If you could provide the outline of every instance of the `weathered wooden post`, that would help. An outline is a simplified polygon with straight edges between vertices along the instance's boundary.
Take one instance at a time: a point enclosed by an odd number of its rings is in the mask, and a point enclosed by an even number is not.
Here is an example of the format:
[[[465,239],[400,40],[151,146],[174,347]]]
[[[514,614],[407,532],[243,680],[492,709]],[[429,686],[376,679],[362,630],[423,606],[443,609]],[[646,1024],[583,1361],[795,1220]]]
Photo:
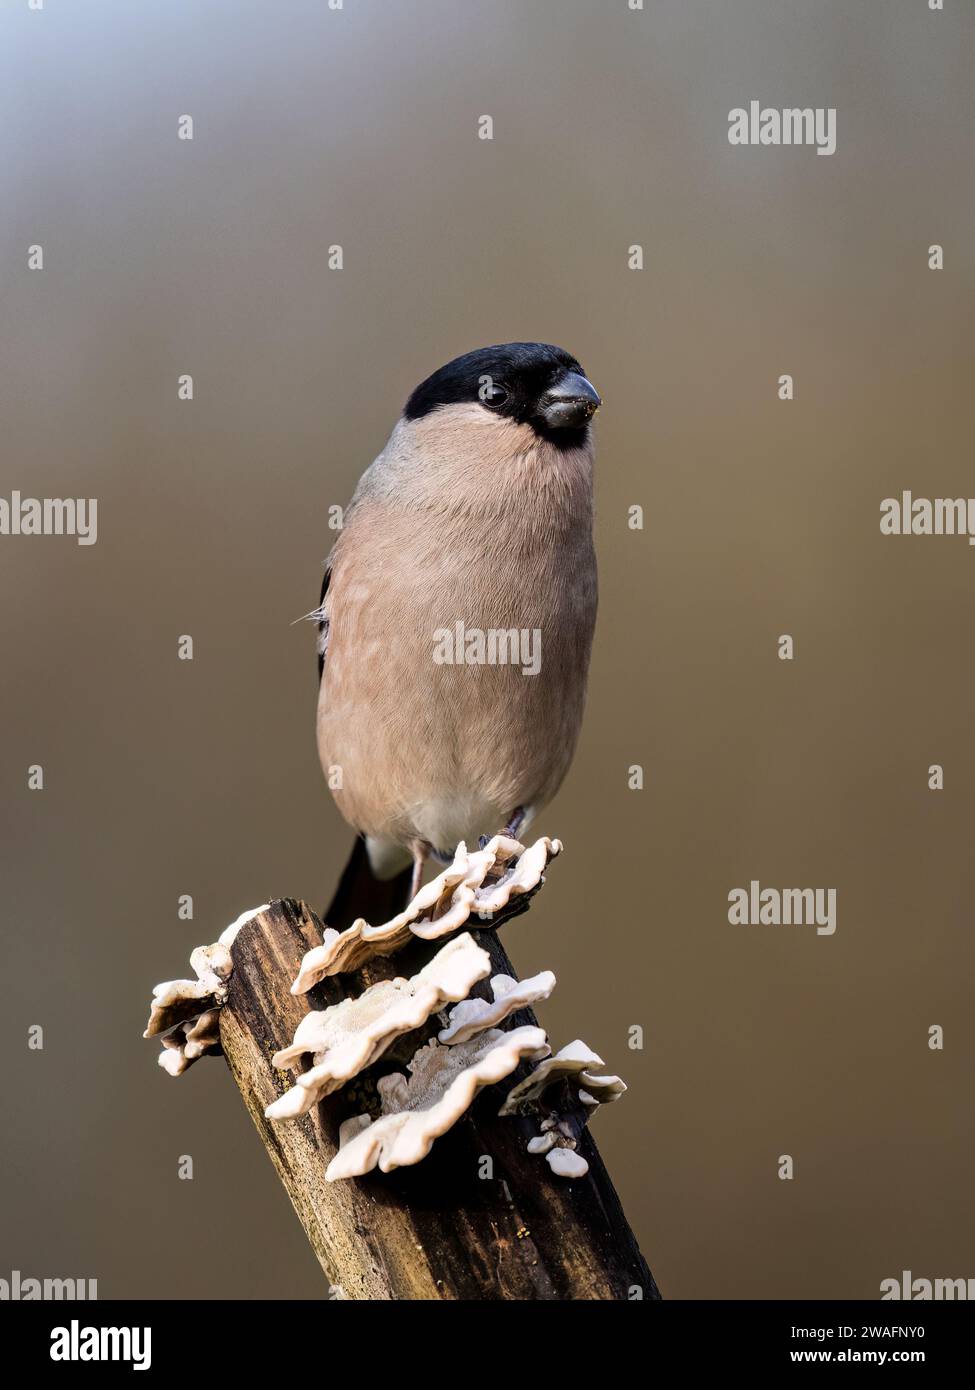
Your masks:
[[[475,1024],[472,1056],[499,1046],[507,1055],[502,1084],[485,1084],[468,1104],[463,1038],[435,1040],[449,1022],[440,992],[429,995],[418,1027],[412,1013],[335,1081],[334,1089],[295,1085],[286,1064],[308,1064],[307,1055],[292,1043],[302,1019],[319,1030],[326,1009],[330,1028],[348,1029],[358,1059],[364,1004],[331,1007],[365,995],[379,1003],[380,1032],[406,999],[407,1010],[450,952],[469,969],[451,999],[467,998],[466,1010],[497,1009],[496,976],[515,976],[496,932],[499,922],[524,910],[540,883],[547,854],[558,853],[558,842],[539,841],[530,852],[509,839],[459,860],[461,871],[445,873],[419,918],[372,943],[305,973],[300,995],[291,991],[306,953],[323,950],[324,924],[304,903],[280,899],[238,920],[213,947],[201,948],[192,957],[199,979],[157,986],[147,1036],[163,1036],[163,1065],[177,1075],[196,1057],[219,1046],[336,1298],[360,1300],[513,1299],[658,1299],[659,1294],[584,1121],[599,1089],[605,1101],[626,1088],[615,1078],[560,1071],[552,1058],[543,1094],[514,1113],[498,1113],[514,1085],[531,1073],[526,1060],[512,1072],[519,1056],[538,1062],[545,1039],[530,1008],[505,1013],[505,1030]],[[329,1181],[328,1169],[340,1148],[339,1126],[348,1121],[344,1142],[372,1124],[427,1126],[427,1102],[409,1092],[403,1073],[421,1055],[441,1068],[444,1088],[458,1074],[465,1099],[420,1161],[408,1156],[387,1173],[353,1166],[355,1176]],[[264,1112],[283,1097],[293,1118],[269,1119]],[[505,1010],[542,994],[504,995]],[[326,948],[345,950],[361,922]],[[392,1120],[384,1119],[386,1092],[399,1097]],[[316,1063],[343,1051],[329,1044],[324,1053],[313,1047]],[[286,1048],[300,1057],[273,1058]]]
[[[588,1131],[579,1149],[590,1165],[587,1177],[567,1183],[556,1178],[525,1147],[534,1129],[523,1116],[498,1118],[499,1088],[485,1089],[470,1110],[419,1165],[329,1184],[324,1173],[337,1148],[338,1123],[350,1107],[342,1090],[325,1099],[312,1112],[284,1125],[265,1119],[264,1108],[282,1094],[288,1076],[271,1066],[272,1053],[288,1045],[308,1006],[289,991],[303,953],[321,942],[322,924],[304,904],[283,899],[244,925],[233,946],[234,971],[220,1021],[220,1039],[231,1071],[271,1159],[331,1285],[349,1299],[618,1299],[659,1297],[654,1281],[622,1212],[620,1202]],[[320,1010],[370,983],[418,968],[430,948],[419,942],[390,959],[374,961],[355,975],[333,977],[310,991],[310,1005]],[[492,955],[492,973],[514,973],[494,931],[476,932],[477,939]],[[493,1178],[479,1177],[484,1156],[493,1159]],[[527,1010],[513,1017],[516,1025],[533,1019]]]

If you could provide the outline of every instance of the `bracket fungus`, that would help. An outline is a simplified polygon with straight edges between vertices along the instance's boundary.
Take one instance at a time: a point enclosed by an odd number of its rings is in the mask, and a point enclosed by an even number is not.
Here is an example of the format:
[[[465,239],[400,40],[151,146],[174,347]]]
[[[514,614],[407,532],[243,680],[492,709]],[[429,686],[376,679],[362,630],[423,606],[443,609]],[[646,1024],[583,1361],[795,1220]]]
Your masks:
[[[454,1045],[465,1042],[477,1033],[497,1025],[513,1013],[551,995],[556,983],[556,976],[550,971],[544,971],[521,982],[507,975],[495,975],[490,982],[494,1002],[476,998],[463,1000],[448,1012],[449,1024],[438,1033],[440,1043]]]
[[[143,1037],[161,1037],[163,1049],[158,1059],[160,1066],[171,1075],[177,1076],[207,1051],[213,1050],[219,1042],[219,1011],[226,1002],[229,982],[233,969],[230,949],[241,928],[270,905],[265,905],[245,911],[223,931],[215,944],[195,948],[190,957],[190,963],[197,976],[197,980],[181,979],[165,982],[154,987],[149,1019]]]
[[[220,1006],[208,1010],[195,1019],[183,1023],[170,1033],[161,1037],[162,1050],[158,1058],[158,1064],[172,1076],[181,1075],[189,1066],[207,1052],[215,1049],[219,1042],[219,1028]]]
[[[276,1053],[271,1060],[276,1067],[288,1067],[307,1053],[314,1053],[314,1066],[297,1077],[295,1085],[265,1109],[266,1117],[275,1120],[291,1119],[307,1112],[324,1097],[335,1091],[377,1060],[395,1039],[422,1026],[430,1016],[449,1002],[465,999],[473,985],[490,974],[490,957],[467,932],[448,943],[411,979],[399,978],[376,982],[355,998],[348,998],[322,1011],[308,1013],[299,1024],[291,1046]]]
[[[515,1070],[523,1057],[536,1057],[547,1050],[546,1034],[540,1027],[528,1026],[504,1032],[492,1028],[450,1048],[433,1039],[419,1050],[408,1065],[409,1078],[400,1072],[380,1078],[377,1084],[383,1112],[377,1120],[361,1114],[343,1122],[339,1132],[340,1147],[325,1173],[329,1182],[365,1174],[377,1166],[384,1172],[420,1162],[428,1154],[435,1140],[449,1130],[466,1112],[481,1087],[498,1082]]]
[[[584,1084],[579,1091],[579,1098],[585,1106],[594,1108],[602,1104],[612,1103],[620,1098],[627,1090],[627,1086],[618,1076],[612,1075],[595,1076],[588,1072],[580,1076]]]
[[[577,1151],[579,1137],[597,1107],[618,1100],[627,1088],[618,1076],[597,1074],[592,1068],[600,1068],[605,1064],[585,1043],[577,1039],[542,1061],[527,1078],[513,1088],[499,1111],[500,1116],[549,1108],[541,1124],[541,1134],[528,1141],[528,1153],[544,1155],[553,1174],[571,1179],[586,1176],[589,1164]],[[547,1107],[543,1101],[544,1093],[561,1082],[568,1082],[576,1094],[576,1100],[561,1113],[559,1109]]]
[[[572,1179],[584,1177],[589,1171],[589,1163],[570,1146],[553,1148],[546,1156],[548,1164],[552,1172],[559,1176]]]
[[[527,899],[544,881],[544,871],[549,861],[562,851],[562,842],[543,837],[528,847],[509,837],[497,835],[476,851],[469,852],[463,842],[458,845],[453,862],[420,889],[404,911],[383,924],[372,926],[360,917],[344,932],[325,927],[322,944],[306,953],[291,991],[303,995],[324,977],[357,969],[373,957],[393,954],[414,936],[433,941],[462,928],[472,916],[489,923],[508,908],[516,909],[518,899]]]
[[[583,1125],[575,1126],[568,1120],[553,1112],[541,1123],[541,1134],[529,1141],[526,1147],[529,1154],[544,1155],[552,1172],[559,1176],[571,1177],[583,1177],[588,1171],[588,1163],[577,1151],[578,1138]]]
[[[500,1115],[510,1115],[532,1107],[549,1086],[565,1078],[577,1078],[590,1095],[603,1089],[612,1090],[611,1082],[619,1088],[610,1098],[615,1099],[627,1088],[617,1077],[600,1077],[592,1074],[592,1067],[604,1067],[603,1060],[581,1040],[576,1039],[545,1060],[523,1081],[513,1088],[499,1111]]]
[[[289,1068],[311,1053],[311,1065],[264,1112],[273,1121],[296,1119],[375,1064],[400,1037],[434,1025],[436,1035],[416,1048],[406,1070],[369,1079],[379,1102],[379,1115],[353,1114],[339,1126],[339,1148],[325,1172],[329,1181],[416,1164],[466,1112],[480,1089],[509,1077],[524,1058],[539,1063],[529,1076],[511,1089],[498,1114],[530,1113],[539,1117],[540,1133],[526,1144],[529,1153],[544,1156],[553,1173],[570,1178],[584,1177],[589,1168],[576,1146],[597,1105],[616,1101],[627,1089],[618,1077],[602,1074],[603,1061],[578,1038],[553,1056],[543,1029],[533,1024],[503,1031],[498,1027],[514,1014],[551,995],[557,980],[550,970],[521,981],[502,973],[490,978],[490,999],[471,996],[472,988],[490,974],[490,956],[463,926],[494,925],[522,910],[543,882],[547,863],[562,851],[561,842],[544,837],[527,846],[500,834],[470,853],[461,843],[451,864],[419,890],[403,912],[376,927],[359,918],[343,933],[324,927],[321,945],[306,952],[290,992],[301,996],[327,976],[356,970],[375,956],[389,956],[416,938],[431,942],[451,937],[416,975],[378,981],[357,994],[300,1019],[291,1044],[273,1055],[274,1067]],[[241,914],[212,945],[196,948],[189,959],[197,978],[156,985],[145,1036],[161,1038],[160,1066],[177,1076],[205,1053],[220,1047],[220,1012],[227,1000],[233,965],[230,948],[243,926],[270,906],[266,904]]]

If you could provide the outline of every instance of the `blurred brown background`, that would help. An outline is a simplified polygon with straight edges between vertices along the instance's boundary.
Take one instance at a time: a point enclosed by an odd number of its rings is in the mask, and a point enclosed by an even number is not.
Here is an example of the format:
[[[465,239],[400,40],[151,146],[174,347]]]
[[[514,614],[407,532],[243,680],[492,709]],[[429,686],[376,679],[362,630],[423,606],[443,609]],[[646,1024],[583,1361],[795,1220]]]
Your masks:
[[[972,489],[973,9],[959,0],[932,14],[923,0],[648,0],[641,14],[621,0],[349,0],[335,13],[323,1],[48,0],[41,13],[7,0],[0,16],[2,494],[99,497],[99,543],[0,537],[4,1121],[0,1183],[0,1274],[97,1277],[101,1296],[324,1296],[319,1270],[221,1063],[204,1063],[173,1083],[140,1037],[151,983],[184,972],[188,953],[245,908],[282,893],[324,903],[350,847],[316,764],[313,632],[288,625],[317,602],[329,504],[345,502],[415,382],[459,351],[506,339],[549,339],[578,354],[599,389],[598,532],[602,595],[587,722],[572,777],[537,827],[568,846],[536,908],[506,938],[521,972],[555,967],[560,987],[542,1015],[557,1043],[582,1035],[631,1085],[625,1102],[597,1116],[594,1131],[665,1297],[877,1297],[883,1277],[972,1277],[972,715],[975,552],[961,539],[881,538],[878,503],[887,495],[966,496]],[[838,150],[731,148],[727,112],[754,97],[771,106],[836,106]],[[838,889],[838,931],[728,925],[727,893],[750,881]],[[777,400],[779,374],[795,375],[796,401]],[[179,374],[194,375],[195,400],[177,401]],[[494,116],[494,142],[475,138],[480,114]],[[795,637],[796,661],[778,661],[776,640]],[[927,269],[932,242],[945,245],[945,271]],[[26,270],[32,243],[44,245],[44,272]],[[331,243],[344,246],[345,270],[326,270]],[[927,790],[933,762],[945,765],[945,791]],[[32,763],[44,765],[44,792],[26,790]],[[195,661],[176,660],[182,633],[194,636]],[[179,115],[194,116],[194,141],[176,139]],[[632,763],[647,769],[642,793],[626,787]],[[177,1180],[179,1155],[193,1155],[195,1180]],[[644,245],[643,273],[626,268],[631,244]],[[195,921],[176,919],[183,893],[194,895]],[[44,1051],[26,1049],[33,1023],[45,1026]],[[931,1024],[945,1028],[943,1053],[926,1045]],[[645,507],[645,530],[627,529],[632,504]],[[645,1050],[628,1050],[631,1025],[645,1028]]]

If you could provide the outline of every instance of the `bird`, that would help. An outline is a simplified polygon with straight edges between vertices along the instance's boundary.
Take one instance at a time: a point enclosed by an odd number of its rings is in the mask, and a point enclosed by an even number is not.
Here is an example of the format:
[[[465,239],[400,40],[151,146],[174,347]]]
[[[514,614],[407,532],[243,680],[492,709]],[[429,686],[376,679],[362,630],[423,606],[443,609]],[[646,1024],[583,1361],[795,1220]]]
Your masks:
[[[316,727],[319,758],[340,813],[357,833],[355,846],[324,920],[340,928],[359,915],[382,921],[401,910],[420,887],[427,862],[449,863],[460,843],[476,844],[499,832],[518,837],[552,799],[569,769],[582,724],[598,596],[593,530],[593,418],[602,401],[576,357],[550,343],[512,342],[469,351],[436,370],[412,391],[382,451],[362,475],[327,561],[317,610],[319,681]]]

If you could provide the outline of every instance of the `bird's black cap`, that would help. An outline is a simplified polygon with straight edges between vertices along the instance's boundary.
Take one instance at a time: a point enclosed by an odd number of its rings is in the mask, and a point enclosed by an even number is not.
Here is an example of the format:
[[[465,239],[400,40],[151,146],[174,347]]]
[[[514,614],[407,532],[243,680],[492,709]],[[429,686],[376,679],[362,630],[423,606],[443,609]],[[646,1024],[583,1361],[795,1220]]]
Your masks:
[[[589,420],[601,402],[578,361],[562,348],[542,343],[509,343],[479,349],[460,356],[436,371],[413,391],[403,411],[407,419],[416,420],[445,405],[476,402],[491,412],[531,426],[542,437],[563,448],[577,447],[586,437]]]

